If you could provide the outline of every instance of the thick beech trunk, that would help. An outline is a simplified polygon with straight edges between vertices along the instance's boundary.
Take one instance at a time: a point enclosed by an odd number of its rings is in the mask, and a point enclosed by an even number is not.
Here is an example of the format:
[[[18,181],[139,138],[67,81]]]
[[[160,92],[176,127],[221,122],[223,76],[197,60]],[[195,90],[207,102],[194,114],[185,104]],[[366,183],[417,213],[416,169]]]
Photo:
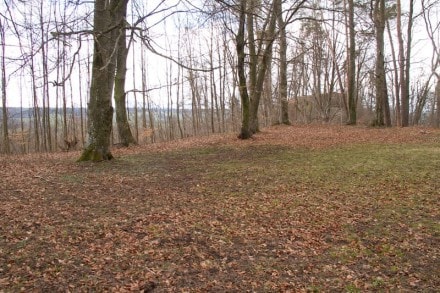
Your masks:
[[[114,83],[116,65],[117,43],[119,32],[118,25],[123,25],[124,20],[119,17],[121,15],[120,10],[126,8],[128,0],[96,0],[94,11],[94,52],[92,70],[92,78],[90,92],[90,100],[88,106],[88,140],[85,148],[80,156],[79,161],[99,161],[112,159],[113,157],[110,151],[110,141],[112,126],[113,109],[111,100]]]

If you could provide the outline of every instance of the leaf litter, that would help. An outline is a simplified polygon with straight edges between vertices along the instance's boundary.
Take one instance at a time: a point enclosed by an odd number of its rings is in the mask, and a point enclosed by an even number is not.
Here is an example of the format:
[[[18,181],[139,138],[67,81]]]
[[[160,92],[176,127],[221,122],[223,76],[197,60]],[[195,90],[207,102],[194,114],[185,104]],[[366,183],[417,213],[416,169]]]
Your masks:
[[[74,162],[80,153],[38,154],[0,157],[1,176],[0,183],[0,292],[38,291],[185,292],[225,292],[416,291],[433,292],[440,287],[440,238],[439,187],[440,163],[439,158],[440,130],[424,128],[402,128],[382,129],[355,127],[310,125],[306,126],[278,126],[267,128],[248,141],[241,141],[231,134],[217,135],[113,150],[116,160],[97,164]]]

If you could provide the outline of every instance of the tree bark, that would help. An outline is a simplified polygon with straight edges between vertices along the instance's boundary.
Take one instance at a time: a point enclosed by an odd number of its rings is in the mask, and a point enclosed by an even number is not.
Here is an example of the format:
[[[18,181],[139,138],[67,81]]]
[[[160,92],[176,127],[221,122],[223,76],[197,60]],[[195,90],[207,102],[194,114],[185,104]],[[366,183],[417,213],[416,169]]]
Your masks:
[[[404,127],[409,125],[409,90],[407,87],[405,72],[405,60],[404,43],[402,31],[402,22],[401,18],[402,14],[401,7],[401,1],[397,0],[396,4],[397,14],[397,27],[396,25],[398,42],[399,62],[399,75],[400,79],[399,79],[401,102],[402,100],[401,109],[401,120],[400,125]]]
[[[10,151],[10,145],[8,131],[9,133],[8,124],[8,115],[6,93],[6,63],[5,53],[6,49],[5,40],[5,29],[2,23],[2,19],[0,19],[0,28],[1,44],[2,42],[1,49],[1,80],[2,110],[2,114],[3,138],[3,143],[4,145],[3,152],[9,155]]]
[[[409,102],[410,98],[410,93],[409,95],[410,87],[410,69],[411,63],[412,29],[413,24],[414,4],[414,0],[410,0],[409,7],[408,23],[407,30],[406,56],[405,61],[405,80],[407,92],[408,92],[406,97],[405,98],[404,104],[406,115],[404,123],[407,119],[408,121],[406,124],[402,123],[402,126],[409,126],[410,116]]]
[[[376,115],[375,119],[372,124],[375,126],[391,126],[388,101],[388,96],[386,82],[385,62],[384,53],[384,41],[385,19],[385,0],[376,0],[375,5],[374,12],[373,10],[376,33],[376,69],[375,67],[376,75],[375,81],[376,91],[376,105],[375,109]]]
[[[437,105],[436,112],[436,116],[435,127],[439,128],[440,126],[440,78],[438,75],[437,77],[437,81],[435,89],[435,96]]]
[[[279,93],[281,108],[281,123],[287,125],[291,125],[289,118],[288,108],[287,89],[287,48],[286,25],[282,13],[282,0],[275,0],[275,13],[276,13],[279,32],[279,55],[280,59],[279,72]]]
[[[270,16],[269,25],[268,29],[264,32],[264,37],[260,42],[266,42],[266,45],[262,53],[261,60],[258,65],[258,71],[256,72],[254,88],[251,90],[250,103],[250,125],[249,125],[251,133],[255,133],[259,131],[258,112],[260,101],[263,91],[264,80],[266,76],[266,72],[272,55],[272,51],[273,45],[275,39],[276,15],[274,11],[274,4],[272,4],[272,8]],[[256,44],[249,43],[249,47],[254,47]],[[259,45],[260,49],[263,46]]]
[[[241,99],[242,109],[242,124],[240,133],[238,138],[245,139],[250,138],[252,134],[250,130],[250,101],[248,92],[247,87],[247,82],[245,72],[245,33],[246,11],[246,0],[241,0],[240,5],[239,25],[238,30],[236,37],[237,63],[237,70],[239,82],[239,90]]]
[[[258,128],[258,116],[259,98],[257,101],[257,94],[256,89],[257,83],[258,61],[258,53],[256,49],[256,42],[254,33],[254,17],[256,6],[256,0],[242,0],[248,4],[245,4],[246,23],[248,43],[249,57],[249,79],[248,83],[249,103],[249,131],[253,134],[260,130]],[[263,40],[260,38],[260,42]],[[256,108],[256,110],[252,109]]]
[[[119,33],[117,24],[120,24],[123,20],[118,18],[120,10],[126,8],[128,0],[96,0],[94,10],[94,50],[92,68],[92,78],[90,92],[90,100],[88,106],[88,139],[87,144],[78,161],[94,161],[111,160],[113,156],[110,151],[110,139],[112,128],[113,109],[111,100],[116,66],[117,42],[117,38]]]
[[[126,37],[125,20],[127,12],[127,8],[124,4],[121,8],[119,18],[121,20],[120,29],[117,38],[117,50],[116,71],[114,89],[114,94],[116,118],[116,123],[121,144],[126,147],[132,144],[138,144],[132,134],[128,120],[127,114],[126,103],[125,83],[126,79],[128,49],[126,42]]]
[[[348,58],[347,83],[348,105],[348,118],[347,125],[356,125],[357,121],[357,110],[356,87],[356,46],[355,39],[354,6],[354,0],[348,0],[348,19],[349,45]]]

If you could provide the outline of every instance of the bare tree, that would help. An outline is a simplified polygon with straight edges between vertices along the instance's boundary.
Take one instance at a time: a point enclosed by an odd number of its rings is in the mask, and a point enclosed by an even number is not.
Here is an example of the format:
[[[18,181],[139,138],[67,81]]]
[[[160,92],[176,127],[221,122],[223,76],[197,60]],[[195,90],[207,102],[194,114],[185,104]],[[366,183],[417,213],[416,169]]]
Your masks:
[[[399,50],[398,48],[399,54],[400,82],[400,95],[402,104],[401,111],[402,111],[401,116],[401,126],[405,127],[409,125],[409,104],[410,97],[409,93],[410,75],[410,67],[412,31],[413,19],[414,4],[414,0],[409,0],[409,11],[408,20],[407,35],[406,52],[403,38],[402,23],[401,16],[402,18],[401,0],[397,0],[397,31]]]
[[[391,121],[388,101],[388,97],[386,81],[385,60],[385,55],[384,34],[386,17],[385,10],[386,12],[385,0],[374,0],[373,3],[372,15],[375,27],[376,47],[376,62],[375,75],[376,97],[375,120],[373,121],[373,125],[378,126],[391,126]]]
[[[247,87],[247,80],[245,70],[245,60],[246,56],[245,51],[245,36],[246,14],[247,5],[246,4],[247,0],[240,0],[239,18],[239,22],[236,37],[237,63],[237,71],[239,83],[238,84],[240,93],[242,110],[242,123],[239,138],[243,139],[247,139],[251,137],[252,133],[250,129],[250,102],[249,95]]]
[[[400,127],[402,120],[401,121],[401,116],[400,87],[399,72],[398,61],[397,59],[395,50],[393,37],[392,32],[390,27],[390,23],[389,19],[387,19],[386,24],[387,26],[387,30],[390,42],[389,41],[391,51],[393,68],[393,77],[392,81],[394,84],[394,97],[395,117],[396,125]]]
[[[422,7],[424,8],[422,11],[425,28],[432,46],[433,51],[431,59],[431,75],[435,76],[435,85],[433,105],[433,115],[436,108],[436,111],[433,125],[440,128],[440,73],[438,72],[440,68],[440,46],[439,42],[440,28],[440,24],[434,23],[432,19],[433,15],[437,14],[435,9],[433,9],[438,2],[435,0],[422,0]]]
[[[281,106],[281,124],[291,125],[289,118],[288,107],[287,91],[288,93],[287,84],[287,47],[286,24],[283,17],[282,0],[274,0],[275,13],[276,13],[279,32],[279,54],[280,58],[279,73],[279,94]]]
[[[88,106],[88,139],[87,144],[78,161],[94,161],[111,160],[113,156],[110,151],[110,139],[112,128],[112,124],[113,110],[111,100],[116,66],[117,46],[119,38],[123,37],[120,32],[120,27],[125,25],[125,20],[122,16],[127,7],[128,0],[96,0],[94,8],[94,48],[92,74],[92,78],[90,92],[90,100]]]
[[[354,0],[347,0],[348,4],[347,15],[348,13],[348,21],[347,25],[348,27],[348,37],[349,41],[348,52],[348,56],[347,85],[348,111],[348,119],[347,124],[351,125],[355,125],[357,122],[357,110],[356,77],[356,45],[355,36],[354,9]]]
[[[127,59],[129,51],[126,42],[126,27],[127,5],[122,5],[118,12],[120,14],[115,16],[122,21],[119,28],[116,52],[116,72],[114,86],[114,94],[116,118],[117,127],[120,141],[123,146],[128,146],[131,144],[138,144],[132,134],[128,120],[126,102],[126,95],[125,86],[127,66]]]
[[[0,58],[1,82],[2,107],[2,117],[1,122],[2,120],[3,142],[3,152],[7,154],[10,153],[9,131],[8,124],[7,96],[7,92],[6,89],[7,85],[6,74],[6,38],[5,23],[0,16],[0,38],[1,54]]]

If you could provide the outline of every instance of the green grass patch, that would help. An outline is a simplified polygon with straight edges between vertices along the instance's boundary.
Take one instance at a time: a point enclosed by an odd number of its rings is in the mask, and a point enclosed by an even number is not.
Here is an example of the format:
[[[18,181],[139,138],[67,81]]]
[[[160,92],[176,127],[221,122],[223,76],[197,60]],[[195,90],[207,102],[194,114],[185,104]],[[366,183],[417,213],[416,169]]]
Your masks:
[[[52,175],[50,188],[28,188],[36,194],[18,206],[25,212],[2,222],[2,245],[2,282],[8,282],[7,292],[23,288],[55,291],[67,288],[80,291],[86,288],[121,291],[154,282],[160,291],[172,291],[177,288],[183,291],[296,291],[324,292],[335,291],[353,292],[376,291],[430,291],[438,286],[439,226],[439,180],[440,174],[439,147],[435,144],[361,144],[323,149],[297,148],[273,145],[201,147],[165,152],[156,152],[122,156],[113,161],[94,165],[78,164],[76,173]],[[23,198],[12,194],[9,204]],[[23,260],[23,267],[16,265],[16,259]],[[32,276],[36,272],[45,279]]]

